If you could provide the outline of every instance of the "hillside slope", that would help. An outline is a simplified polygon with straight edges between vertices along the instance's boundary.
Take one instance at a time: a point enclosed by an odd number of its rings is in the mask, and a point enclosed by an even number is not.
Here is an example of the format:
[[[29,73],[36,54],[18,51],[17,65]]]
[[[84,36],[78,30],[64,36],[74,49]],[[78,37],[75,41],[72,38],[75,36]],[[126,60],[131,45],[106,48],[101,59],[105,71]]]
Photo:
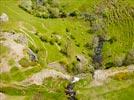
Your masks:
[[[132,100],[134,92],[134,30],[134,0],[49,0],[55,2],[53,3],[49,2],[46,4],[38,6],[29,10],[25,9],[21,6],[22,2],[30,1],[34,7],[35,0],[0,0],[0,71],[0,97],[4,100],[67,100],[68,96],[65,93],[65,89],[70,82],[77,76],[80,80],[74,84],[74,89],[76,92],[76,99],[81,100]],[[48,13],[47,17],[42,17],[42,13],[40,16],[35,15],[39,12],[44,13],[41,8],[45,7],[45,11]],[[2,16],[3,14],[8,16],[8,21],[3,21]]]

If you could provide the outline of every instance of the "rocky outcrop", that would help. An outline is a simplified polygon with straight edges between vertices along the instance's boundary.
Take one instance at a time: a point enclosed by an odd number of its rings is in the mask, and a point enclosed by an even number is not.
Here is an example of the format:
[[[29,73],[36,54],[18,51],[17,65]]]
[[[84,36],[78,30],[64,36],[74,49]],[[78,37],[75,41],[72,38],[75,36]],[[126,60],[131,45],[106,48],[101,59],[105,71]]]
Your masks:
[[[9,72],[12,66],[8,63],[11,59],[14,64],[14,66],[19,67],[21,67],[18,62],[25,56],[24,54],[24,50],[28,49],[27,48],[27,40],[25,36],[21,34],[13,32],[1,32],[0,35],[1,33],[1,38],[2,38],[4,39],[0,41],[1,45],[7,48],[8,48],[8,54],[7,54],[3,57],[0,59],[1,60],[0,65],[0,73],[5,72]]]
[[[0,22],[8,22],[9,18],[7,14],[6,13],[2,13],[0,17]]]
[[[31,61],[37,61],[38,59],[36,54],[35,54],[30,48],[28,53]]]
[[[77,67],[79,72],[81,73],[82,71],[83,73],[85,69],[88,69],[86,67],[88,63],[88,61],[84,55],[79,54],[79,55],[76,56],[77,62],[79,63],[76,64],[76,68]]]

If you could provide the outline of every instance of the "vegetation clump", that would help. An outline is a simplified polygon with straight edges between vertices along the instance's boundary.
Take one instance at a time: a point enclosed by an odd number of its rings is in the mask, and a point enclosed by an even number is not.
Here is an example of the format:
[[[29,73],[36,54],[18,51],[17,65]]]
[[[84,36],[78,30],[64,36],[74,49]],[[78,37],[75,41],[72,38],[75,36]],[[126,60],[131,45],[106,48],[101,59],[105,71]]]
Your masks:
[[[62,17],[66,17],[66,15],[61,9],[59,6],[59,4],[58,0],[22,0],[20,4],[21,9],[22,8],[31,14],[38,17],[43,18],[55,18]]]

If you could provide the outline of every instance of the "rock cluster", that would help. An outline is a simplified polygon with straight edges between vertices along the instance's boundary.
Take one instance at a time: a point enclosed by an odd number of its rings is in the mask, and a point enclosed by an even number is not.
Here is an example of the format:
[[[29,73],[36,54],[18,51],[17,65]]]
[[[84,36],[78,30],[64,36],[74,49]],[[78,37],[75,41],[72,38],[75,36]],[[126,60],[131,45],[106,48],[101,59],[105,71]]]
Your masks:
[[[8,22],[9,18],[7,14],[6,13],[2,13],[0,17],[0,22]]]

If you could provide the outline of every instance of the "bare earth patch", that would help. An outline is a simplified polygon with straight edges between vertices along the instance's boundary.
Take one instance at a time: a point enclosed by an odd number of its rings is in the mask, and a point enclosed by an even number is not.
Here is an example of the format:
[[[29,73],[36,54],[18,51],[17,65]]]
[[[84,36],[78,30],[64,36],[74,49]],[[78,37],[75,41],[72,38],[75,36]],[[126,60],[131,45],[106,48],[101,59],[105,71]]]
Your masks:
[[[6,97],[6,95],[5,94],[0,92],[0,100],[7,100]]]
[[[34,84],[38,85],[42,85],[45,78],[51,77],[56,78],[60,78],[68,80],[72,79],[71,78],[71,76],[67,74],[65,74],[61,72],[51,69],[45,69],[33,75],[29,78],[23,81],[22,80],[22,84],[26,85],[24,84],[29,85]]]
[[[91,83],[92,86],[97,86],[102,85],[106,82],[108,78],[115,75],[119,73],[123,73],[121,72],[125,73],[126,72],[127,73],[134,72],[134,65],[130,65],[126,67],[123,67],[114,69],[100,70],[96,70],[94,73],[94,77],[93,75],[94,79]]]

